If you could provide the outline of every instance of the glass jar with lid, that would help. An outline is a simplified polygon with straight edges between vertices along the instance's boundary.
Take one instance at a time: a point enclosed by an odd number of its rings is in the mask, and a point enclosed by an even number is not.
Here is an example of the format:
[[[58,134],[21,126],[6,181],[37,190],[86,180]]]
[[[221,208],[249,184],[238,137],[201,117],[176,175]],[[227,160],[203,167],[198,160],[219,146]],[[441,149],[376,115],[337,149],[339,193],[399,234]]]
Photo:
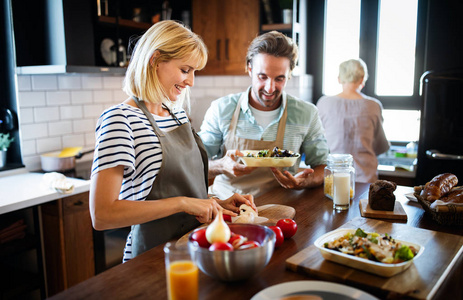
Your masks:
[[[353,158],[351,154],[329,154],[327,161],[327,165],[324,170],[324,193],[328,198],[333,199],[334,191],[334,173],[346,173],[350,174],[350,199],[353,199],[355,192],[355,170],[353,166]]]

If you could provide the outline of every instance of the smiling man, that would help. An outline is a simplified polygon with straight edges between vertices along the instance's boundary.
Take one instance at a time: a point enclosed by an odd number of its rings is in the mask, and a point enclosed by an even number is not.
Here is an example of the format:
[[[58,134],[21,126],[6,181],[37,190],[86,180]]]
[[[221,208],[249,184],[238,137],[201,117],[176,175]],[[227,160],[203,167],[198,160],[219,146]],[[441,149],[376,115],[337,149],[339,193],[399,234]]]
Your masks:
[[[293,40],[278,32],[273,31],[254,38],[248,49],[246,60],[246,69],[252,81],[247,91],[241,93],[229,95],[213,101],[206,114],[199,134],[206,148],[209,158],[209,178],[216,177],[209,192],[223,199],[236,192],[257,196],[279,185],[291,189],[300,189],[320,186],[323,182],[323,173],[328,153],[328,149],[322,125],[316,108],[312,103],[306,102],[286,94],[284,89],[297,62],[298,50]],[[273,149],[275,146],[305,155],[305,163],[313,167],[298,172],[299,160],[293,167],[285,169],[247,167],[237,159],[243,150],[254,150]]]

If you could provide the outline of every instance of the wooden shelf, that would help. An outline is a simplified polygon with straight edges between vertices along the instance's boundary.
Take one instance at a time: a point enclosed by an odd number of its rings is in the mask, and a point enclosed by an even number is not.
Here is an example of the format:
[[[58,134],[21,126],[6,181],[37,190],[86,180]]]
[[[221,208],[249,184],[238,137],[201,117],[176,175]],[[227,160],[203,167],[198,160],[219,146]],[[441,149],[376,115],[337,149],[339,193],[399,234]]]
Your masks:
[[[267,31],[276,30],[281,31],[292,30],[292,24],[286,24],[280,23],[282,24],[264,24],[261,26],[261,30],[263,31]]]
[[[103,16],[98,16],[98,21],[102,23],[113,24],[115,25],[117,21],[118,23],[119,25],[125,27],[140,29],[148,29],[153,25],[149,23],[137,22],[130,20],[124,19],[120,19],[119,17],[118,21],[115,17]]]

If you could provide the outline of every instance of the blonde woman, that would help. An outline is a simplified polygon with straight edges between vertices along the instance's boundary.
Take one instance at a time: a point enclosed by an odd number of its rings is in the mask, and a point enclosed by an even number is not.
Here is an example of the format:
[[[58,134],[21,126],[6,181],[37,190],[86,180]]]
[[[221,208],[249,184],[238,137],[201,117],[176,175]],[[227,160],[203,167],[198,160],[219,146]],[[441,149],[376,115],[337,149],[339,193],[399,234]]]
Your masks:
[[[383,153],[389,149],[390,145],[385,135],[383,128],[382,105],[380,101],[366,95],[361,92],[368,78],[368,72],[367,67],[363,60],[359,59],[351,59],[340,64],[338,81],[342,86],[342,92],[334,96],[322,96],[317,103],[319,114],[325,129],[325,134],[328,144],[331,153],[347,153],[352,154],[354,161],[354,165],[356,172],[356,181],[363,182],[375,182],[378,178],[377,168],[378,164],[377,155]]]
[[[235,194],[226,200],[208,198],[207,191],[207,156],[201,141],[192,128],[182,105],[189,88],[193,86],[195,71],[200,70],[205,66],[207,59],[207,49],[201,38],[179,23],[172,21],[162,21],[152,26],[138,41],[127,70],[123,89],[129,97],[123,102],[104,111],[97,122],[95,154],[92,169],[90,197],[90,210],[94,228],[98,230],[132,226],[132,230],[127,239],[123,260],[127,261],[153,247],[179,237],[201,224],[211,222],[220,210],[235,217],[241,203],[255,207],[252,197]]]

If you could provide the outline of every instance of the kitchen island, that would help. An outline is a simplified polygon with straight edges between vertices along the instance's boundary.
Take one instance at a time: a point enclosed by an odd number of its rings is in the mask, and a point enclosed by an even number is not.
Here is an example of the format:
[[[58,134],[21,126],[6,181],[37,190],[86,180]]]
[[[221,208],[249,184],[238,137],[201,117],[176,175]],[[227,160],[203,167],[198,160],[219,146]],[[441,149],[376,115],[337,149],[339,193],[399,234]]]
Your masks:
[[[298,225],[298,232],[290,239],[285,241],[282,246],[276,249],[268,265],[260,272],[246,281],[230,283],[222,282],[200,273],[199,294],[199,299],[249,299],[256,294],[266,288],[281,283],[299,280],[321,280],[313,275],[300,272],[295,272],[287,268],[286,260],[313,244],[318,237],[341,226],[346,223],[361,217],[359,206],[360,199],[365,199],[368,195],[368,184],[356,183],[356,195],[352,201],[350,209],[343,212],[335,212],[332,207],[332,201],[324,196],[322,187],[304,190],[289,190],[278,188],[255,199],[257,206],[268,204],[283,204],[296,208],[295,220]],[[52,299],[167,299],[163,245],[152,249],[130,261],[112,268],[53,297]],[[408,200],[404,195],[411,192],[412,188],[399,186],[396,192],[397,199],[402,205],[408,217],[407,221],[393,222],[399,226],[408,226],[414,229],[430,230],[449,234],[455,238],[453,243],[456,248],[462,248],[463,228],[438,225],[430,216],[426,215],[419,203]],[[463,280],[463,259],[460,250],[449,266],[445,268],[445,274],[430,295],[434,299],[463,299],[463,292],[460,285]],[[340,280],[336,278],[322,280],[333,281],[357,288],[383,299],[390,298],[398,298],[395,294],[364,284],[357,284]],[[381,277],[374,276],[375,282],[382,281]],[[363,277],[369,278],[367,274],[359,271]]]

